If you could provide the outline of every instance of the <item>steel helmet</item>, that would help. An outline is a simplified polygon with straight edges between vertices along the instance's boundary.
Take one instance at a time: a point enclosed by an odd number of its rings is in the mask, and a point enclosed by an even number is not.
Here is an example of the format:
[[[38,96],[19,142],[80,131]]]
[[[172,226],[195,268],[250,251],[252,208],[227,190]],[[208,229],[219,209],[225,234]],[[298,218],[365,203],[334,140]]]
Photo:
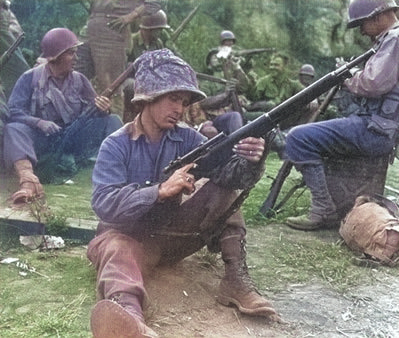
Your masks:
[[[299,73],[301,75],[306,75],[313,76],[314,78],[315,72],[314,67],[310,64],[305,64],[301,66]]]
[[[387,10],[391,9],[395,9],[399,8],[399,7],[394,0],[352,0],[349,5],[348,12],[348,19],[347,28],[353,28],[359,26],[363,20],[371,18]]]
[[[234,44],[236,41],[236,39],[234,33],[228,30],[223,30],[220,35],[220,42],[223,43],[223,41],[228,40],[233,40]]]
[[[166,29],[171,27],[167,24],[167,17],[166,13],[162,10],[160,10],[155,13],[151,15],[147,15],[142,17],[141,23],[139,27],[143,29],[157,29],[164,28]]]
[[[54,28],[47,32],[44,36],[41,42],[41,47],[42,53],[41,57],[46,58],[48,61],[53,60],[69,49],[83,44],[83,42],[79,41],[74,33],[68,29],[64,28]]]

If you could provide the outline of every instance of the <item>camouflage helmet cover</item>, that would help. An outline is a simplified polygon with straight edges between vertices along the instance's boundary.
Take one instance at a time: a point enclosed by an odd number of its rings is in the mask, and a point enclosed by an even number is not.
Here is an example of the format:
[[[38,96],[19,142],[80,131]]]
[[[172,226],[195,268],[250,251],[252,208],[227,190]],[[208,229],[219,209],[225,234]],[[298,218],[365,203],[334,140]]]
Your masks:
[[[67,28],[54,28],[47,32],[42,39],[41,44],[41,49],[42,53],[41,57],[45,58],[49,61],[53,60],[69,49],[83,44],[83,42],[79,41],[75,34]]]
[[[169,50],[165,48],[158,50],[150,51],[146,52],[136,59],[134,63],[135,74],[134,91],[134,96],[131,102],[145,101],[149,102],[162,95],[176,91],[187,91],[191,93],[191,100],[190,104],[206,98],[206,94],[199,90],[195,72],[190,65],[180,58],[176,56]]]
[[[390,9],[395,9],[399,8],[399,7],[394,0],[352,0],[349,5],[348,12],[348,19],[347,28],[353,28],[361,25],[364,20],[371,18],[381,13]]]

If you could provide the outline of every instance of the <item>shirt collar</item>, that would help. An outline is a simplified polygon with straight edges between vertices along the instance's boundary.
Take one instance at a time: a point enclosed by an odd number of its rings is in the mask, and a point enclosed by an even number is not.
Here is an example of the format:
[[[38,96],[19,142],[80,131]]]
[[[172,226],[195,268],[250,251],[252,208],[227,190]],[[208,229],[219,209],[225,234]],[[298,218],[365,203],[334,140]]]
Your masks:
[[[126,126],[130,139],[134,140],[134,141],[138,140],[140,136],[143,136],[147,141],[147,138],[140,119],[141,115],[141,113],[136,116],[136,117],[133,121],[127,124]],[[183,141],[183,139],[178,134],[175,129],[175,128],[171,129],[166,132],[166,137],[170,138],[171,140],[178,141]]]
[[[395,22],[394,24],[382,32],[377,36],[375,41],[379,42],[382,38],[384,38],[387,33],[391,30],[399,27],[399,22]]]

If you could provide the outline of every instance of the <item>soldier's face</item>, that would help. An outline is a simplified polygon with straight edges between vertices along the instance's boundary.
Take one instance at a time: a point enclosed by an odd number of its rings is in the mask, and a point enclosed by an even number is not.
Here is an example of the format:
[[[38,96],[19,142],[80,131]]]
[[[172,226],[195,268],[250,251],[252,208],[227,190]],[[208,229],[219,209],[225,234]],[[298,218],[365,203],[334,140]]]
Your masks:
[[[177,91],[162,95],[154,101],[150,103],[148,103],[144,109],[143,114],[147,114],[150,119],[152,124],[160,130],[167,130],[173,128],[182,118],[183,114],[185,110],[188,106],[190,102],[191,98],[191,93],[184,91]]]
[[[77,56],[77,47],[75,47],[69,49],[59,56],[56,61],[58,67],[60,71],[60,72],[65,73],[72,71],[78,59]]]
[[[228,39],[227,39],[223,41],[222,45],[225,46],[233,46],[234,44],[234,40]]]
[[[284,62],[283,59],[279,57],[274,57],[276,58],[271,59],[269,66],[269,67],[271,70],[275,70],[282,71],[284,66]]]
[[[382,33],[383,29],[379,23],[379,17],[378,15],[375,17],[371,17],[373,18],[366,19],[361,23],[360,27],[360,31],[362,35],[370,36],[369,37],[374,41],[375,37]]]

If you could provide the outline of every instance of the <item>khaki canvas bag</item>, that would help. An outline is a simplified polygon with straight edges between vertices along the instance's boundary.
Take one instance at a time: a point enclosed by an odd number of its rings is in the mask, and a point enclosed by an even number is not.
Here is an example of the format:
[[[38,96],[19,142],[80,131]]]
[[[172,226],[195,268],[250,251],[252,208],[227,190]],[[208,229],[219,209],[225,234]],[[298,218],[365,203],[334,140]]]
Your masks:
[[[353,250],[359,253],[363,253],[367,256],[380,261],[384,263],[391,264],[395,262],[399,255],[399,210],[396,204],[382,196],[378,195],[369,196],[363,195],[357,198],[353,207],[341,223],[339,232],[347,245]]]

